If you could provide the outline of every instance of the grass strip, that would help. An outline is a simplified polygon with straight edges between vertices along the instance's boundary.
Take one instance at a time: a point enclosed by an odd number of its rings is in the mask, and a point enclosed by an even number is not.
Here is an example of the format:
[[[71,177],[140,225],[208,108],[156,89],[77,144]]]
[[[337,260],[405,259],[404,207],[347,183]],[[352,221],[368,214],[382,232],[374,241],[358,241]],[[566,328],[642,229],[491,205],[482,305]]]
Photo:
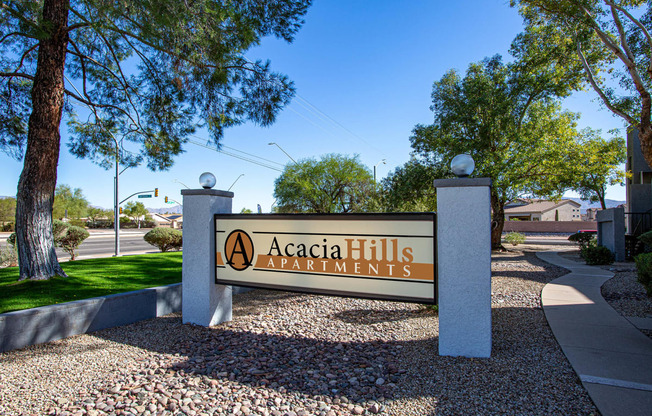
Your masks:
[[[66,302],[160,286],[182,282],[182,252],[171,252],[129,256],[82,260],[71,262],[62,262],[61,266],[69,276],[65,278],[57,277],[44,281],[18,281],[19,272],[17,267],[0,269],[0,313]]]

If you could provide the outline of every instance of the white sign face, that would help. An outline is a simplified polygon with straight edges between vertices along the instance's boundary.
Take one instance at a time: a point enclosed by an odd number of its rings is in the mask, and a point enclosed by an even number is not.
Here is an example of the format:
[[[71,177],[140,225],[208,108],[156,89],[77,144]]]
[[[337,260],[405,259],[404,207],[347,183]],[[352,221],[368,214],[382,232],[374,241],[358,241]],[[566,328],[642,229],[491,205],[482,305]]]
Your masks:
[[[435,230],[435,213],[421,214],[338,214],[322,215],[300,214],[285,215],[279,214],[215,214],[216,256],[216,284],[234,285],[333,295],[430,303],[436,303]]]

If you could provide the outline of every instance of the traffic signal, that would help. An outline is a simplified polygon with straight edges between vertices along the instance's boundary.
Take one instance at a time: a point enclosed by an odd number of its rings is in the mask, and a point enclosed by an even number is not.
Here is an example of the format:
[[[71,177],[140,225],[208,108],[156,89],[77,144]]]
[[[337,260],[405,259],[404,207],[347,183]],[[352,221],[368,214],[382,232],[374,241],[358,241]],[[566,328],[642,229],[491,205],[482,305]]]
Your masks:
[[[155,188],[154,196],[157,197],[158,197],[159,192],[158,189],[159,188]]]
[[[119,207],[119,214],[122,214],[123,212],[123,208],[121,207]]]
[[[168,196],[165,196],[165,203],[168,203]]]

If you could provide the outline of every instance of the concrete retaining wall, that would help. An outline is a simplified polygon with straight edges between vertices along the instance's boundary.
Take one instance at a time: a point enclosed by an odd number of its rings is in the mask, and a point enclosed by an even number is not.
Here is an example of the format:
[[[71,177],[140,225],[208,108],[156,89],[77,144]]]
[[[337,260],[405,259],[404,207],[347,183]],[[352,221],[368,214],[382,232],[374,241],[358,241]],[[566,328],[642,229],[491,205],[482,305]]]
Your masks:
[[[70,336],[133,323],[138,321],[157,317],[181,310],[182,289],[180,283],[171,285],[83,300],[0,314],[0,353],[27,346],[56,340]]]
[[[503,230],[505,232],[522,232],[545,233],[575,233],[581,230],[589,229],[592,230],[597,230],[597,222],[589,221],[506,221]]]

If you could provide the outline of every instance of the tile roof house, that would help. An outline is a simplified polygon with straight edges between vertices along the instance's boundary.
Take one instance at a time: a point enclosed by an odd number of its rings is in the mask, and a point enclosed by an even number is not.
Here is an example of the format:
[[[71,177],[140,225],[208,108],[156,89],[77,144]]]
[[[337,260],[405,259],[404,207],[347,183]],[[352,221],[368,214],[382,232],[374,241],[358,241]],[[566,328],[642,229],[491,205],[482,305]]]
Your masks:
[[[581,217],[580,204],[571,200],[564,200],[557,202],[545,200],[532,200],[532,202],[524,204],[512,205],[508,204],[505,210],[505,221],[513,220],[530,221],[581,221]]]

